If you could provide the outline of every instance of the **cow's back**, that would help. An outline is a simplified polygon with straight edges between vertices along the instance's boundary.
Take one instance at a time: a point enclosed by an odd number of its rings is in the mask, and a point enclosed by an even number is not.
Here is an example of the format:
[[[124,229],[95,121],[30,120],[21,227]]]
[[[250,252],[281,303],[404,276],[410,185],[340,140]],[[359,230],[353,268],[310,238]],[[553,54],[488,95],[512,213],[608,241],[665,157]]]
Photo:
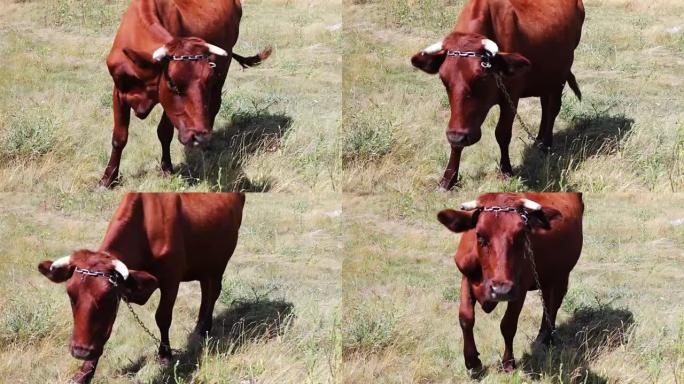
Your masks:
[[[470,33],[480,33],[497,42],[501,52],[515,52],[521,54],[531,61],[532,67],[527,74],[518,80],[523,88],[520,96],[542,96],[549,92],[550,88],[566,82],[574,59],[574,50],[579,43],[584,16],[584,8],[581,0],[471,0],[464,8],[455,27],[456,31]]]
[[[144,269],[162,280],[193,280],[222,273],[236,246],[245,199],[244,194],[238,193],[130,193],[125,196],[111,221],[100,250],[112,253],[133,269]]]

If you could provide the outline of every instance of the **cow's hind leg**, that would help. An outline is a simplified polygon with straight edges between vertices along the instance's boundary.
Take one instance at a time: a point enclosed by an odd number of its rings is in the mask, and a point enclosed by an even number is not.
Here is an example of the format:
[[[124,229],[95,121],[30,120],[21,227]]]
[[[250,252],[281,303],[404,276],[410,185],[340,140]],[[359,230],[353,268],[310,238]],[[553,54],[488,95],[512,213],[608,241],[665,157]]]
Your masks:
[[[556,283],[554,286],[542,290],[542,297],[543,295],[545,309],[543,309],[542,320],[540,327],[539,333],[535,341],[535,344],[549,345],[552,341],[552,336],[555,329],[555,323],[558,310],[567,291],[568,281],[566,279]]]
[[[496,127],[495,134],[497,142],[500,148],[501,157],[500,164],[500,170],[503,176],[508,177],[513,175],[512,167],[510,162],[509,147],[512,135],[512,127],[515,114],[511,107],[501,103],[500,108],[500,117]],[[515,100],[515,104],[517,107],[517,100]]]
[[[482,366],[476,346],[473,332],[475,317],[474,306],[475,302],[468,279],[464,276],[461,283],[461,294],[459,310],[459,323],[461,327],[463,335],[463,351],[466,368],[474,370],[479,370]]]
[[[112,136],[112,149],[109,161],[102,177],[99,183],[100,187],[110,188],[114,186],[118,180],[120,163],[122,152],[127,143],[131,108],[116,88],[113,89],[113,106],[114,124]]]
[[[178,284],[168,286],[160,287],[160,291],[161,293],[159,305],[156,312],[155,319],[160,331],[161,342],[159,348],[158,354],[160,362],[165,365],[171,364],[172,358],[172,354],[169,337],[169,331],[172,320],[172,315],[173,307],[175,303],[178,291]]]
[[[157,132],[158,138],[161,144],[162,153],[161,162],[161,170],[162,176],[169,176],[173,173],[173,168],[170,153],[170,145],[173,138],[174,131],[174,127],[166,113],[163,113],[157,128]]]
[[[221,277],[217,278],[208,278],[200,281],[202,298],[195,331],[199,336],[204,336],[210,332],[212,327],[212,319],[214,306],[216,301],[220,295],[221,289]]]
[[[518,319],[526,297],[526,291],[523,291],[520,298],[514,301],[509,302],[505,313],[500,325],[501,332],[504,338],[505,348],[502,360],[503,368],[505,372],[511,372],[516,368],[513,350],[513,342],[517,329]]]

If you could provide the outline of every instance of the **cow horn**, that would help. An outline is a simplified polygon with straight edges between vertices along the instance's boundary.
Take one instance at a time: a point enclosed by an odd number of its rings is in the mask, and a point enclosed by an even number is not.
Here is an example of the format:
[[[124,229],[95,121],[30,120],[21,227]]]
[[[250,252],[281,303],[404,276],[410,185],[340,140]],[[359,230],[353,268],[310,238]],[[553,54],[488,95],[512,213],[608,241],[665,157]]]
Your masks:
[[[166,46],[163,46],[154,51],[152,55],[154,61],[158,62],[162,60],[168,56],[168,50]]]
[[[124,263],[119,260],[113,260],[113,263],[115,271],[119,273],[123,278],[125,280],[127,279],[129,275],[129,271],[127,267]]]
[[[538,211],[542,209],[542,206],[538,203],[528,199],[524,199],[524,198],[521,200],[523,204],[524,209],[525,208],[534,211]]]
[[[443,50],[443,41],[439,41],[429,46],[422,50],[422,53],[427,54],[433,54]]]
[[[56,260],[52,263],[50,267],[50,271],[67,266],[70,264],[71,260],[71,256],[66,256]]]
[[[461,210],[474,210],[478,208],[478,205],[477,200],[475,200],[471,201],[465,202],[461,204]]]
[[[483,48],[493,56],[494,56],[499,52],[499,48],[497,44],[493,41],[489,39],[482,39]]]
[[[211,53],[221,56],[228,56],[228,53],[223,49],[217,46],[207,43],[205,43]]]

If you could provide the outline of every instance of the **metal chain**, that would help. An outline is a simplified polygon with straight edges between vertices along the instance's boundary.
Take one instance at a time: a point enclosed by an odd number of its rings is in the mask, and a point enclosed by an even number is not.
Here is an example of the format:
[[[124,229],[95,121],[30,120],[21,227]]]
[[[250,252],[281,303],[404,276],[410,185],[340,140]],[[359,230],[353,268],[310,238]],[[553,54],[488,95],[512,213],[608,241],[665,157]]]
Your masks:
[[[538,274],[530,239],[528,230],[525,233],[525,245],[524,256],[529,260],[532,267],[533,275],[536,283],[539,290],[539,297],[540,297],[543,309],[543,313],[550,331],[552,335],[555,331],[555,330],[551,321],[547,307],[547,306],[544,300],[543,293],[541,285]]]
[[[206,60],[208,61],[211,68],[215,68],[216,66],[217,65],[213,62],[207,60],[209,60],[209,56],[199,54],[201,55],[174,55],[169,57],[170,60],[177,61],[195,61]]]
[[[541,147],[543,144],[537,142],[536,138],[518,113],[517,111],[517,107],[513,101],[506,87],[500,74],[496,72],[492,72],[495,79],[497,86],[503,94],[510,107],[513,112],[515,117],[518,121],[526,133],[529,140]]]
[[[170,349],[169,345],[165,343],[162,343],[160,339],[149,330],[136,313],[129,302],[123,298],[122,299],[128,308],[131,313],[133,317],[144,331],[157,343]]]

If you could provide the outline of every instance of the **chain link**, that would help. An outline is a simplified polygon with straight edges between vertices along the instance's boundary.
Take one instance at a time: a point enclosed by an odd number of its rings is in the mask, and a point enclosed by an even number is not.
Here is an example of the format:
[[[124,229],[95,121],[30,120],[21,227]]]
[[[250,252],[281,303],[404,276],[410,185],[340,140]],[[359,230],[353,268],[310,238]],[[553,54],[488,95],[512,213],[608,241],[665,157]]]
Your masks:
[[[547,307],[543,296],[543,292],[538,274],[530,239],[528,230],[525,234],[525,250],[524,257],[528,259],[532,267],[533,275],[538,288],[539,297],[540,297],[543,309],[543,314],[552,335],[555,331],[555,330],[551,321]]]
[[[177,61],[195,61],[206,60],[208,61],[211,68],[215,68],[216,64],[213,62],[209,61],[209,56],[200,54],[198,55],[177,55],[169,56],[170,60]]]
[[[122,299],[128,308],[131,313],[133,317],[140,326],[154,341],[160,345],[161,345],[170,349],[170,347],[168,344],[162,343],[160,339],[149,330],[134,310],[129,302],[123,298]]]

